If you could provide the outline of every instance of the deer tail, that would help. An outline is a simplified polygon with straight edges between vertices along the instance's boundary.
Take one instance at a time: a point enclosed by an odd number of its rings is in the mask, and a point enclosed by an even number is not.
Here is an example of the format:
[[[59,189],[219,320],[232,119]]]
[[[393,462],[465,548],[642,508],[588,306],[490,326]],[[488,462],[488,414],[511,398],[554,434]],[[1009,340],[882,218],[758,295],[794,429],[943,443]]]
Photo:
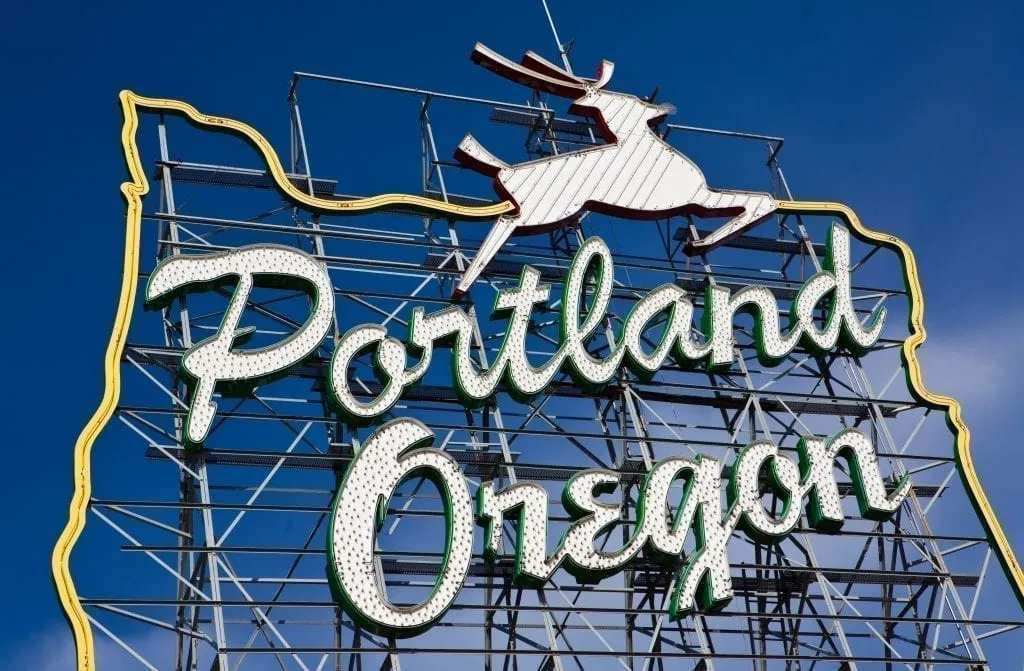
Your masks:
[[[685,247],[685,251],[689,256],[705,253],[743,234],[753,228],[773,214],[777,209],[777,205],[773,197],[766,193],[719,190],[705,188],[697,201],[712,211],[742,207],[743,211],[725,224],[710,234],[698,240],[690,240]]]

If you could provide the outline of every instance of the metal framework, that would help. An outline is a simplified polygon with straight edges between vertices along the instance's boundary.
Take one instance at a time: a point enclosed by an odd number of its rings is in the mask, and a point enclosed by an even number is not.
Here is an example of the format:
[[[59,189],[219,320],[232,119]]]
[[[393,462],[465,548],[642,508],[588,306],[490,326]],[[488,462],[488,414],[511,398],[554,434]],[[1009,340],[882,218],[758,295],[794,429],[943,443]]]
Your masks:
[[[474,482],[536,480],[552,491],[553,539],[567,525],[556,496],[569,475],[596,465],[626,473],[625,520],[603,539],[612,545],[628,537],[640,475],[659,457],[704,452],[730,462],[743,443],[765,437],[792,451],[800,434],[825,435],[853,425],[870,433],[890,475],[912,474],[914,491],[892,522],[863,521],[851,505],[842,534],[821,534],[805,524],[778,545],[764,545],[735,534],[729,548],[737,596],[724,611],[669,621],[665,615],[673,574],[645,559],[597,585],[578,585],[562,570],[542,589],[519,588],[511,583],[510,559],[489,564],[476,555],[465,588],[440,625],[416,638],[388,641],[360,629],[334,604],[325,574],[325,528],[330,502],[344,468],[371,430],[343,424],[327,404],[324,379],[331,341],[295,375],[240,398],[221,398],[217,424],[203,452],[185,451],[180,437],[188,393],[177,369],[180,355],[218,326],[226,295],[192,296],[158,313],[138,313],[122,361],[126,392],[94,458],[123,463],[126,475],[97,476],[89,533],[118,551],[84,549],[76,561],[100,561],[135,578],[101,594],[84,583],[82,602],[98,636],[111,638],[131,659],[149,669],[502,669],[969,669],[1008,668],[1024,645],[1021,614],[1007,604],[1003,577],[960,488],[945,427],[906,393],[897,352],[905,333],[906,293],[890,253],[860,242],[855,249],[854,296],[866,313],[883,302],[891,310],[888,331],[873,351],[860,358],[841,352],[816,357],[799,349],[775,369],[758,365],[747,324],[738,324],[740,358],[721,374],[668,368],[644,382],[623,371],[615,385],[590,397],[561,377],[542,397],[523,405],[502,392],[478,410],[464,409],[445,375],[432,376],[405,397],[394,414],[422,418]],[[399,211],[356,218],[319,217],[281,202],[263,169],[173,160],[190,155],[187,143],[171,152],[171,121],[154,116],[158,150],[143,218],[143,269],[168,256],[270,241],[300,246],[328,264],[338,303],[334,339],[356,324],[377,320],[400,336],[413,306],[443,307],[486,226]],[[785,309],[803,280],[821,267],[828,218],[782,216],[703,258],[683,254],[685,241],[704,232],[686,217],[641,224],[590,214],[571,229],[519,239],[490,266],[471,296],[484,318],[496,289],[515,281],[523,264],[534,265],[555,285],[584,236],[599,233],[617,250],[614,308],[594,352],[607,348],[632,303],[647,290],[668,280],[699,294],[705,283],[769,285]],[[297,72],[289,89],[291,179],[311,194],[344,198],[345,187],[318,175],[300,114],[299,91],[329,83],[356,97],[369,87],[418,100],[423,195],[447,201],[476,202],[449,189],[457,167],[439,153],[431,116],[461,105],[489,107],[492,122],[526,129],[526,159],[596,143],[590,122],[557,116],[540,97],[518,104]],[[433,484],[409,481],[392,501],[377,560],[395,601],[422,599],[439,567],[441,509]],[[246,319],[261,337],[277,339],[304,319],[305,295],[264,289],[253,293]],[[764,147],[768,182],[777,198],[793,199],[779,161],[782,138],[670,124],[662,128],[669,141],[698,133],[727,143],[754,142]],[[541,360],[558,338],[555,313],[535,313],[528,346]],[[493,358],[503,323],[484,320],[474,343],[481,365]],[[368,393],[378,388],[366,360],[349,373]],[[849,477],[839,472],[845,501],[850,504]]]

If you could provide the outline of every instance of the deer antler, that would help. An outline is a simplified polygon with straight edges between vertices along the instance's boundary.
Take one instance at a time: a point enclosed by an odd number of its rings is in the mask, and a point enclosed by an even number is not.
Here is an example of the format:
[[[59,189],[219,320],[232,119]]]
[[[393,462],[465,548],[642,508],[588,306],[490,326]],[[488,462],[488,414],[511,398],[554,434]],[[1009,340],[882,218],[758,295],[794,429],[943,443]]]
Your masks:
[[[521,59],[521,65],[529,69],[549,77],[566,81],[578,85],[583,85],[584,81],[580,78],[571,74],[564,69],[554,64],[532,51],[527,51]]]
[[[577,84],[590,85],[598,89],[604,88],[610,80],[614,71],[614,65],[611,61],[603,60],[599,66],[597,79],[579,77],[570,73],[540,56],[532,51],[527,51],[521,61],[522,65],[548,77],[560,79]]]
[[[523,66],[504,57],[482,44],[477,42],[471,55],[471,60],[487,69],[515,82],[534,89],[551,93],[563,97],[573,99],[582,96],[585,92],[586,82],[568,73],[529,51],[523,58]]]

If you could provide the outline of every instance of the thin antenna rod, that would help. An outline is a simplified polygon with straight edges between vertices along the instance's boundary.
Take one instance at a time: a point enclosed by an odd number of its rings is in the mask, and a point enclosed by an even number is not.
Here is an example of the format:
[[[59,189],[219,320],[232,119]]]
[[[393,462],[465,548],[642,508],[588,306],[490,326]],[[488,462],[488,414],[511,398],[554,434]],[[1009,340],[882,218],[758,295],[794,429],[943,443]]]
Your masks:
[[[550,25],[555,41],[564,66],[568,73],[573,74],[573,70],[569,61],[568,54],[563,45],[558,34],[548,5],[547,0],[541,0],[541,2]]]

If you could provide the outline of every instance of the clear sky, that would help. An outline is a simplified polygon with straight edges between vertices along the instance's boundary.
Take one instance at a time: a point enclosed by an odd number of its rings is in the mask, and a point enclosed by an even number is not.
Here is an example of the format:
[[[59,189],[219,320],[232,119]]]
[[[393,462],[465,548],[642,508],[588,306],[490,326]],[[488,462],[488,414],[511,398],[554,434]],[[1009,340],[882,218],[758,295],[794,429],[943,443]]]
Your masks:
[[[531,47],[554,60],[553,42],[539,2],[501,3],[463,1],[354,3],[207,2],[14,2],[5,8],[0,56],[3,75],[3,208],[6,232],[0,250],[7,285],[2,294],[7,380],[4,406],[8,415],[2,496],[6,546],[0,556],[7,606],[0,633],[0,667],[24,663],[41,644],[51,652],[39,668],[66,668],[69,639],[49,577],[49,555],[68,511],[71,445],[101,394],[102,360],[120,282],[124,207],[117,188],[126,176],[120,152],[118,90],[189,100],[206,111],[244,119],[267,133],[282,151],[287,145],[286,87],[292,71],[303,70],[509,99],[509,90],[467,67],[466,54],[477,39],[513,56]],[[782,160],[796,197],[840,200],[853,205],[868,226],[895,233],[911,243],[918,254],[929,308],[925,374],[931,388],[961,397],[973,431],[979,471],[1017,552],[1024,555],[1024,518],[1017,513],[1024,455],[1016,444],[1024,425],[1017,402],[1022,391],[1024,306],[1017,293],[1023,286],[1024,226],[1015,210],[1024,176],[1024,6],[1016,2],[716,2],[612,3],[605,0],[554,0],[552,6],[563,40],[575,39],[574,60],[582,71],[604,57],[617,62],[616,88],[643,94],[660,84],[663,98],[678,105],[678,123],[762,132],[787,138]],[[387,143],[383,127],[369,137]]]

